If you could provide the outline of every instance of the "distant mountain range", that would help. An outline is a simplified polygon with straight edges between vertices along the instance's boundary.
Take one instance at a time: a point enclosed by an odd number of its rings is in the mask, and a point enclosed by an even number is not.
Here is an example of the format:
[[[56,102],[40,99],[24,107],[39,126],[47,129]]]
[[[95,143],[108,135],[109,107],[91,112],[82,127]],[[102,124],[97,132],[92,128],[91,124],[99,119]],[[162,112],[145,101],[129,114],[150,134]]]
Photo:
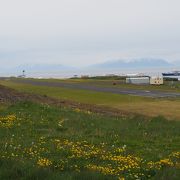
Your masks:
[[[66,65],[54,64],[34,64],[28,65],[30,64],[24,64],[26,65],[21,65],[16,67],[10,68],[3,68],[1,69],[0,67],[0,76],[3,75],[1,76],[6,75],[4,76],[10,75],[15,76],[22,75],[24,69],[25,73],[25,74],[29,74],[33,75],[34,74],[38,74],[38,73],[43,75],[44,74],[56,72],[67,71],[67,72],[74,69],[73,67],[65,66]]]
[[[94,68],[106,68],[104,69],[111,68],[145,68],[162,67],[170,67],[174,66],[174,63],[169,63],[168,61],[161,59],[141,58],[143,59],[135,59],[128,61],[122,60],[108,61],[104,63],[98,64],[96,64],[89,67]]]
[[[38,73],[45,74],[43,73],[63,72],[67,72],[72,71],[81,72],[83,69],[83,72],[91,70],[99,69],[104,70],[102,69],[106,70],[111,69],[111,70],[116,69],[129,69],[152,68],[173,68],[180,67],[180,61],[178,61],[178,60],[171,63],[163,59],[147,58],[141,58],[139,59],[133,59],[128,61],[122,60],[115,60],[104,62],[105,63],[96,64],[82,68],[77,68],[63,65],[59,64],[29,64],[21,65],[17,67],[11,68],[4,68],[0,69],[0,73],[3,74],[12,74],[17,75],[22,74],[22,71],[25,70],[28,74]]]
[[[65,70],[69,70],[74,68],[68,66],[57,64],[30,64],[32,65],[25,64],[27,65],[22,65],[14,68],[11,70],[15,71],[19,71],[18,72],[23,70],[31,72],[35,72],[40,71],[40,72],[47,71],[45,72],[50,71],[54,71]]]
[[[176,60],[178,61],[174,61],[173,64],[180,67],[180,60]]]
[[[144,68],[167,67],[173,67],[177,65],[178,66],[180,65],[180,61],[176,61],[172,63],[170,63],[166,60],[162,59],[148,58],[142,58],[140,59],[133,59],[128,61],[124,60],[117,60],[107,61],[103,63],[91,65],[83,68],[84,69],[88,69],[99,68],[103,69],[124,68]],[[83,69],[81,68],[77,68],[63,65],[59,64],[34,64],[28,65],[30,64],[26,64],[14,68],[10,70],[18,72],[24,70],[31,72],[35,72],[39,71],[41,72],[46,71],[53,71],[72,70]]]

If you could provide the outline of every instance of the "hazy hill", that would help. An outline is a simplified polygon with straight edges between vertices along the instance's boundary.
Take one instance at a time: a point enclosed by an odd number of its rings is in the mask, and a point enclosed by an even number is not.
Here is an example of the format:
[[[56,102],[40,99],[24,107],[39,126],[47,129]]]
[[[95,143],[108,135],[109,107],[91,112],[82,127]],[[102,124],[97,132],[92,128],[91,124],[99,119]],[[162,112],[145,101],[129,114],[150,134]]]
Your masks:
[[[141,59],[135,59],[128,61],[122,60],[108,61],[104,63],[92,65],[91,67],[94,68],[147,68],[151,67],[149,68],[158,67],[167,67],[174,66],[173,64],[168,62],[168,61],[161,59],[153,59],[147,58],[143,58]]]
[[[46,71],[53,71],[64,70],[68,70],[73,68],[71,67],[70,67],[58,64],[33,64],[29,65],[23,65],[13,68],[14,71],[20,71],[24,70],[32,72],[36,71],[40,71],[40,72],[44,71],[48,72]]]
[[[180,67],[180,60],[177,60],[173,62],[174,65]]]
[[[35,73],[36,75],[37,73],[41,74],[57,72],[68,71],[75,69],[73,67],[63,66],[65,65],[53,64],[23,64],[25,65],[21,65],[16,67],[10,68],[6,68],[0,69],[0,75],[21,75],[23,70],[25,70],[25,74],[31,74],[31,75]]]

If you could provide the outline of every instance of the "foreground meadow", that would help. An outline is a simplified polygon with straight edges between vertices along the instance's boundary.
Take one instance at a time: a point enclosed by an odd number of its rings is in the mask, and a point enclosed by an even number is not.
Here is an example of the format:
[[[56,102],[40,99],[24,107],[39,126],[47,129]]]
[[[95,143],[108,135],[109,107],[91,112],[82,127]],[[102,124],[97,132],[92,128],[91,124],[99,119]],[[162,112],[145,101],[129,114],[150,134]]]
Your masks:
[[[7,105],[1,104],[0,109],[0,179],[179,179],[180,175],[180,130],[180,123],[177,121],[167,121],[164,117],[146,118],[142,116],[125,117],[127,116],[117,117],[112,117],[96,114],[92,112],[78,109],[58,108],[46,105],[29,102],[22,102],[12,105]]]

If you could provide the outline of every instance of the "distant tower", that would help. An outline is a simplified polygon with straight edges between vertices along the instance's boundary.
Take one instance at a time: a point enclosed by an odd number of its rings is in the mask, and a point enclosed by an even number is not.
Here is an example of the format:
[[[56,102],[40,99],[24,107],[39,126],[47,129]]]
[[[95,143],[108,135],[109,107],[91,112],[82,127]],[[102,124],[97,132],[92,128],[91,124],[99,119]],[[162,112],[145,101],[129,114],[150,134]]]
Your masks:
[[[23,70],[23,77],[25,77],[25,70]]]

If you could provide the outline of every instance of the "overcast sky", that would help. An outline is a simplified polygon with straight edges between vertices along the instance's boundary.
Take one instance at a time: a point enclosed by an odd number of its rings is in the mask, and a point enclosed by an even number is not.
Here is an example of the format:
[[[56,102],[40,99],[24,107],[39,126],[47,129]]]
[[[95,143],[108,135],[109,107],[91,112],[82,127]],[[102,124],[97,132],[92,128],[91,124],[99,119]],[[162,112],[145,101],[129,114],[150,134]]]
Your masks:
[[[17,66],[21,64],[53,63],[80,66],[97,63],[113,59],[124,59],[144,57],[151,57],[164,58],[170,61],[176,60],[180,60],[180,0],[0,0],[0,61],[2,66]]]

